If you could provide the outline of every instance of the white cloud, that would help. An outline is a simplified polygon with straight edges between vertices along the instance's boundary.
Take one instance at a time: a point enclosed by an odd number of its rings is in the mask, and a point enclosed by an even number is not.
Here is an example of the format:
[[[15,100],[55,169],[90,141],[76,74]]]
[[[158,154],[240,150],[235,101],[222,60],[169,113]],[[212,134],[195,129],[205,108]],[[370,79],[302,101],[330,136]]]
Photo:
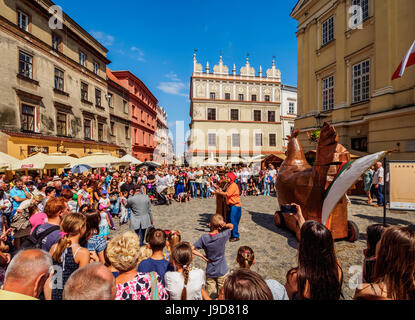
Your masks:
[[[176,74],[172,72],[171,72],[168,74],[164,76],[172,81],[180,81],[180,80],[177,75],[178,74]]]
[[[138,54],[137,59],[137,60],[141,62],[145,62],[146,60],[144,58],[145,54],[144,53],[141,49],[134,46],[132,48],[131,46],[131,51],[136,52]]]
[[[187,97],[188,97],[188,94],[183,93],[182,90],[185,89],[185,84],[181,82],[176,82],[161,82],[158,86],[157,88],[165,93],[169,94],[182,96]]]
[[[114,44],[115,38],[112,36],[99,31],[91,31],[91,35],[95,38],[102,44],[105,46],[110,46]]]

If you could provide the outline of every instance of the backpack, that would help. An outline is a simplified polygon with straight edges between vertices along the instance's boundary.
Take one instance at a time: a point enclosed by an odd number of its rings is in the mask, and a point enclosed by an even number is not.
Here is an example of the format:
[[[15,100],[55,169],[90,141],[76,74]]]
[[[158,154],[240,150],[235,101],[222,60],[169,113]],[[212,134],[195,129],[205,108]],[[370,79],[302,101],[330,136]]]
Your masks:
[[[39,234],[37,234],[37,230],[42,225],[40,225],[36,227],[32,233],[26,240],[22,245],[21,248],[22,250],[33,249],[41,249],[42,245],[42,240],[48,236],[50,234],[55,231],[60,230],[60,226],[55,226],[51,227]]]

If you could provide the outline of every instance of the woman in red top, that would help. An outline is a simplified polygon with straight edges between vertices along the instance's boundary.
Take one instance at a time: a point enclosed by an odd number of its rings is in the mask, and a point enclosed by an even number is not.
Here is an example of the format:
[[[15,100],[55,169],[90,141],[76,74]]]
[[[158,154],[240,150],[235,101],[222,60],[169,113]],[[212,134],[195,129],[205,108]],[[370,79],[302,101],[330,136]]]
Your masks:
[[[227,174],[226,181],[229,185],[226,192],[218,190],[214,193],[225,196],[226,198],[227,205],[231,207],[230,213],[227,217],[227,222],[232,223],[234,227],[232,231],[232,236],[229,242],[235,242],[240,240],[240,236],[238,231],[238,227],[241,217],[241,205],[240,194],[238,186],[235,182],[236,176],[231,172]]]

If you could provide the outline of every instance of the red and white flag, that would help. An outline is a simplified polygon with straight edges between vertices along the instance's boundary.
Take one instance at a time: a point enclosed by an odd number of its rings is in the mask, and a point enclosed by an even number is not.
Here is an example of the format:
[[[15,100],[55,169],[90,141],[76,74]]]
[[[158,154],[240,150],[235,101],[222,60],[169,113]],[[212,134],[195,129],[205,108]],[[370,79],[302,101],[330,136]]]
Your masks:
[[[406,68],[410,66],[415,64],[415,40],[414,42],[405,56],[398,68],[395,72],[392,78],[392,80],[394,80],[403,76],[404,73]]]

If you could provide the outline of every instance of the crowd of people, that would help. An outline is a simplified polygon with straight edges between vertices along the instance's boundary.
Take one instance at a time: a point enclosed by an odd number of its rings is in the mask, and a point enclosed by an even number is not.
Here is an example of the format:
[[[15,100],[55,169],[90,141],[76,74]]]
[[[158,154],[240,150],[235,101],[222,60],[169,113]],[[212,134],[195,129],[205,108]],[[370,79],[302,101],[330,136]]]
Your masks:
[[[256,262],[254,250],[248,246],[242,246],[233,254],[239,268],[230,271],[225,257],[226,243],[238,238],[237,230],[240,217],[240,196],[263,194],[267,197],[274,188],[278,171],[272,167],[256,173],[248,168],[235,168],[229,172],[218,169],[161,168],[117,171],[97,170],[82,174],[65,173],[51,178],[24,176],[7,181],[4,176],[0,176],[0,287],[0,300],[26,300],[31,299],[54,300],[252,300],[340,300],[343,296],[343,271],[335,252],[332,234],[324,225],[315,221],[305,221],[300,206],[296,205],[297,213],[293,213],[301,230],[297,263],[286,275],[286,281],[283,285],[274,279],[266,279],[250,269]],[[415,231],[408,227],[374,225],[367,228],[367,248],[362,256],[363,264],[363,283],[356,291],[355,299],[387,299],[404,300],[415,299]],[[215,214],[211,216],[209,225],[211,232],[203,235],[198,239],[183,239],[180,230],[153,229],[152,205],[188,201],[197,197],[209,198],[222,193],[231,207],[230,218]],[[128,222],[130,231],[110,237],[110,231]],[[219,183],[225,179],[231,184],[232,194],[220,190]],[[193,268],[195,258],[206,261],[206,269]]]

